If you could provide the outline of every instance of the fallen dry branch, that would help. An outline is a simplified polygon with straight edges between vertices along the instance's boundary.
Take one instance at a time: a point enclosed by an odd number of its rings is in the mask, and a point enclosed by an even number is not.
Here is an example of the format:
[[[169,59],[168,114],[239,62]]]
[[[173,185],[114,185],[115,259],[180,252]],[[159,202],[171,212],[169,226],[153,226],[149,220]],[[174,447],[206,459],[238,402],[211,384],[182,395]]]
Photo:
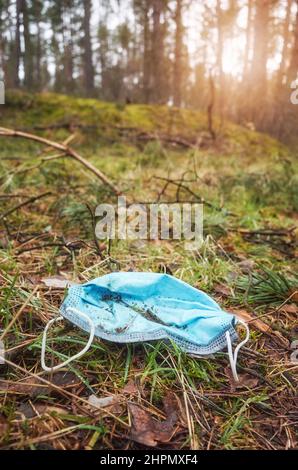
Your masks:
[[[58,143],[42,137],[22,131],[18,131],[11,129],[0,127],[0,136],[5,137],[17,137],[35,141],[42,144],[60,151],[79,162],[95,175],[114,192],[117,196],[121,195],[121,191],[118,188],[107,176],[79,154],[72,148],[65,144]]]

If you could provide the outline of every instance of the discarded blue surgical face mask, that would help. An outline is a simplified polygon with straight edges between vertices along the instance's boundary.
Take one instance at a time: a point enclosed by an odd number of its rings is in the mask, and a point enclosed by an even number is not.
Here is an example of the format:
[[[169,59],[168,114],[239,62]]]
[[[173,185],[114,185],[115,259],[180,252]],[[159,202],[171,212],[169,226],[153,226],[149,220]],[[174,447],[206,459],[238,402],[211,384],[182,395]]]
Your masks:
[[[50,320],[45,329],[42,345],[42,367],[48,372],[62,367],[83,354],[88,350],[95,336],[110,341],[121,343],[141,342],[165,338],[171,339],[185,351],[195,355],[209,355],[217,352],[227,347],[234,377],[237,381],[236,362],[239,349],[249,339],[248,327],[246,339],[232,352],[232,342],[238,338],[234,327],[239,320],[234,315],[224,312],[215,301],[206,294],[182,281],[166,274],[135,272],[118,272],[108,274],[81,285],[75,285],[70,288],[67,296],[60,309],[62,317],[67,319],[90,334],[89,339],[83,350],[60,365],[50,368],[45,365],[46,334],[49,327],[57,318]]]

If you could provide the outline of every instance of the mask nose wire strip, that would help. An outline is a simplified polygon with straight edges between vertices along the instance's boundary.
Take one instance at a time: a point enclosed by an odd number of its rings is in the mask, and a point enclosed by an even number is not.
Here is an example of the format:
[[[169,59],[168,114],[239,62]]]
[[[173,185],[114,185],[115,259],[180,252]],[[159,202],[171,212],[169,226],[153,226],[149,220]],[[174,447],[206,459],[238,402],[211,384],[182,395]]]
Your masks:
[[[232,347],[232,343],[229,330],[226,332],[226,336],[228,352],[231,368],[234,379],[234,380],[238,382],[239,380],[236,367],[237,365],[237,360],[238,354],[242,346],[247,343],[248,340],[250,335],[248,326],[245,322],[238,318],[237,317],[237,321],[240,323],[245,327],[246,331],[246,336],[244,340],[236,346],[234,353],[233,352]]]
[[[80,311],[74,308],[70,307],[66,311],[71,311],[75,313],[83,319],[87,321],[90,327],[90,332],[88,341],[83,349],[78,353],[69,358],[64,362],[53,367],[46,366],[45,361],[46,344],[47,336],[47,332],[50,327],[54,322],[65,319],[61,316],[57,317],[49,321],[46,326],[44,330],[42,341],[41,354],[41,366],[45,371],[50,372],[57,370],[65,366],[74,360],[80,357],[88,351],[93,341],[95,333],[95,326],[93,322],[87,315]]]

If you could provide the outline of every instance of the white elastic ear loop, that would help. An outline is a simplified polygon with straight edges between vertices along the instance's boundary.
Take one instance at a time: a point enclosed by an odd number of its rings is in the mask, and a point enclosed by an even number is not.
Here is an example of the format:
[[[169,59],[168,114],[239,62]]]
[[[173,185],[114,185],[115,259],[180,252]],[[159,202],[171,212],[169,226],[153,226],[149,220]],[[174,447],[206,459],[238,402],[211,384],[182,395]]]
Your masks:
[[[239,343],[235,349],[234,354],[232,348],[232,343],[229,330],[226,332],[226,336],[228,352],[231,368],[234,379],[234,380],[238,382],[239,380],[236,367],[237,365],[237,361],[238,353],[241,348],[244,344],[246,344],[249,339],[250,334],[248,325],[242,320],[238,318],[237,317],[237,321],[240,323],[245,327],[246,331],[246,336],[244,340],[240,343]]]
[[[65,319],[61,316],[57,317],[49,321],[46,326],[44,330],[42,341],[41,356],[41,366],[45,371],[50,372],[57,370],[65,366],[74,360],[77,359],[87,352],[91,345],[94,338],[95,332],[95,326],[93,322],[87,315],[80,311],[72,307],[68,307],[65,312],[70,311],[75,313],[87,321],[90,327],[90,333],[88,341],[84,348],[78,353],[69,358],[64,362],[53,367],[46,366],[45,362],[46,342],[47,336],[47,332],[50,327],[54,322]]]

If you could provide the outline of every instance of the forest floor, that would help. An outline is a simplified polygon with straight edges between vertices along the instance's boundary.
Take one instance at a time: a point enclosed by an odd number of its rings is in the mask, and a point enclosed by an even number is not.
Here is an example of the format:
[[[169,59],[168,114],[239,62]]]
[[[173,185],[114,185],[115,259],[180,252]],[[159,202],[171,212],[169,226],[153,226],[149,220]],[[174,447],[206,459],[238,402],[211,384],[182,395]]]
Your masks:
[[[298,339],[297,318],[298,279],[295,270],[297,223],[297,169],[294,152],[269,137],[235,125],[215,123],[218,136],[214,143],[208,135],[206,118],[200,113],[150,106],[122,106],[55,95],[36,95],[9,93],[6,106],[0,107],[0,126],[30,132],[61,143],[72,136],[68,144],[112,179],[124,194],[136,201],[206,201],[204,209],[204,243],[197,252],[185,251],[183,241],[117,241],[95,244],[93,210],[99,202],[116,202],[115,195],[96,176],[70,157],[57,157],[58,152],[30,140],[13,137],[0,137],[0,339],[4,341],[7,363],[0,365],[0,447],[20,449],[140,449],[153,447],[171,449],[297,449],[297,355],[292,341]],[[57,315],[65,293],[65,280],[81,283],[119,268],[123,270],[165,272],[173,275],[208,293],[226,310],[236,314],[248,321],[251,332],[250,340],[239,354],[239,384],[232,380],[226,350],[207,358],[197,359],[164,342],[122,345],[96,340],[87,354],[60,371],[50,375],[42,371],[40,363],[41,338],[46,322]],[[86,334],[69,323],[62,323],[52,328],[47,357],[56,361],[78,352],[86,340]],[[99,399],[98,408],[93,407],[88,400],[92,394]]]

